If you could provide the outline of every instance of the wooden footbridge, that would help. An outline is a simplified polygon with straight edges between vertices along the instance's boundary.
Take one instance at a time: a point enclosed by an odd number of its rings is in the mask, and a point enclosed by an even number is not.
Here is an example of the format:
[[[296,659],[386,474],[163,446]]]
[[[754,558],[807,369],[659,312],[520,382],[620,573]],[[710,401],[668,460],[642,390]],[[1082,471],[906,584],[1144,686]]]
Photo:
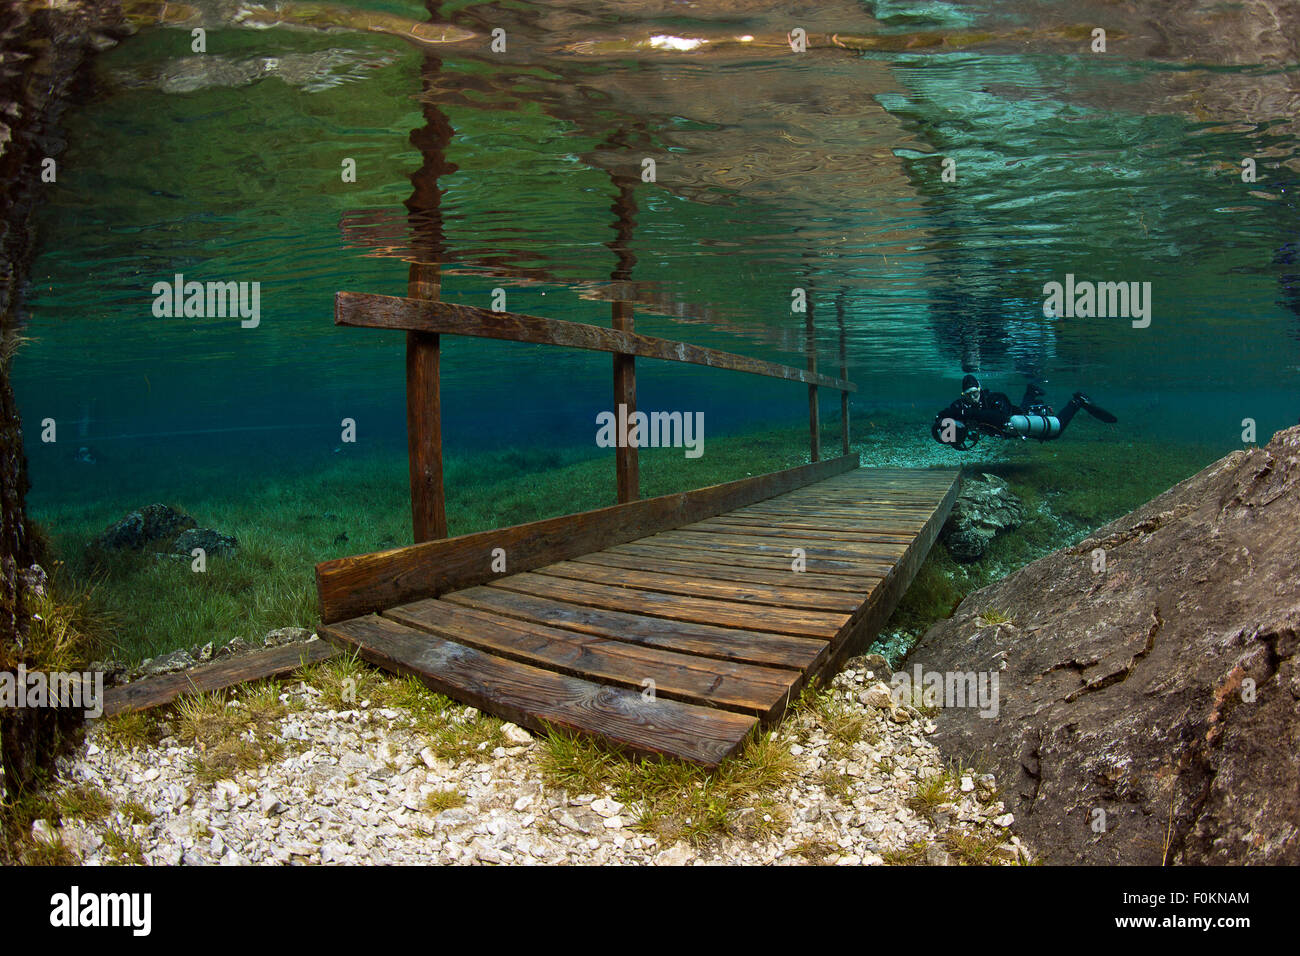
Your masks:
[[[806,371],[633,333],[629,303],[614,302],[614,329],[440,303],[436,267],[415,265],[408,298],[338,294],[336,324],[406,330],[411,497],[416,543],[407,547],[329,561],[316,566],[323,639],[388,670],[413,675],[438,692],[538,731],[551,727],[601,736],[635,753],[673,756],[712,767],[736,751],[756,726],[777,719],[808,682],[834,673],[846,657],[866,647],[896,606],[950,511],[958,489],[959,471],[862,468],[849,449],[848,393],[854,387],[844,378],[819,375],[813,348]],[[640,500],[636,447],[617,450],[618,505],[448,539],[443,499],[439,391],[440,335],[459,334],[613,352],[616,403],[635,409],[635,357],[693,363],[803,382],[809,392],[810,464],[705,488]],[[332,654],[329,644],[268,650],[112,690],[106,701],[106,714],[163,704],[177,696],[282,673]],[[818,388],[841,393],[843,455],[821,460]]]
[[[419,542],[409,547],[326,562],[317,567],[323,637],[388,670],[415,675],[435,690],[535,730],[553,727],[601,736],[637,753],[671,755],[712,767],[736,751],[756,726],[777,719],[809,680],[833,672],[848,654],[867,645],[901,598],[952,507],[959,476],[955,470],[862,469],[849,448],[848,381],[818,374],[813,350],[806,371],[632,333],[630,302],[615,302],[613,329],[437,302],[436,267],[412,266],[411,298],[339,294],[336,323],[407,331],[408,407],[413,516]],[[616,468],[619,505],[486,532],[444,539],[438,387],[439,337],[448,333],[606,351],[614,354],[615,403],[635,409],[635,357],[686,362],[803,382],[809,389],[810,464],[694,491],[639,500],[636,447],[619,449]],[[818,388],[841,393],[843,456],[821,461]]]

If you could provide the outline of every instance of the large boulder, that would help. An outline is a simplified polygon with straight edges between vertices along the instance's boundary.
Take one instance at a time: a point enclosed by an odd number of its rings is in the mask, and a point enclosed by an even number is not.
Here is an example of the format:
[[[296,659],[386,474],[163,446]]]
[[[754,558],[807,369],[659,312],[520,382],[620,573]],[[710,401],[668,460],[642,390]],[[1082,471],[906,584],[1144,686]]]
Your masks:
[[[1024,519],[1024,506],[1002,479],[990,474],[982,474],[978,476],[965,478],[959,495],[941,533],[941,538],[954,559],[961,562],[973,562],[981,557],[997,535],[1018,527]]]
[[[1266,448],[1235,452],[1073,547],[1054,553],[967,597],[951,618],[931,628],[908,657],[908,671],[999,675],[998,708],[947,707],[938,714],[936,742],[955,759],[991,763],[1023,837],[1048,863],[1300,864],[1300,569],[1300,426],[1278,433]]]

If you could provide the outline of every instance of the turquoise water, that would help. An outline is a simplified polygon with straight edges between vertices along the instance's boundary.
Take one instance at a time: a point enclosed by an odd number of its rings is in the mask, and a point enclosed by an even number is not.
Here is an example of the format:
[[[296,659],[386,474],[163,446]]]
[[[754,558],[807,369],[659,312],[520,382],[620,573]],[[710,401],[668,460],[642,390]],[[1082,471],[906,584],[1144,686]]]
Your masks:
[[[391,455],[405,447],[402,334],[332,325],[337,290],[405,294],[412,177],[429,158],[448,170],[439,178],[445,300],[488,307],[494,287],[506,289],[509,310],[605,325],[610,307],[599,298],[617,265],[614,173],[635,175],[632,279],[638,283],[637,330],[802,366],[804,316],[790,312],[791,287],[811,288],[821,368],[838,369],[841,302],[855,417],[885,416],[916,439],[900,445],[904,459],[979,462],[987,446],[964,457],[929,443],[929,419],[953,398],[964,367],[1017,399],[1026,380],[1042,380],[1058,404],[1080,387],[1121,417],[1114,443],[1195,443],[1221,453],[1242,445],[1242,419],[1254,418],[1261,441],[1300,416],[1300,237],[1297,228],[1296,24],[1259,39],[1246,17],[1219,17],[1211,5],[1164,20],[1098,3],[830,3],[809,14],[745,0],[723,5],[608,3],[591,12],[562,4],[444,5],[442,17],[486,35],[496,24],[508,30],[507,53],[489,54],[482,41],[446,47],[422,101],[423,52],[384,34],[209,27],[207,64],[189,62],[189,31],[148,26],[99,60],[89,95],[66,114],[67,147],[42,212],[26,315],[30,344],[15,365],[38,516],[98,497],[183,500],[197,473],[228,472],[232,495],[256,496],[258,479],[291,468],[325,467],[336,453]],[[444,441],[449,455],[507,448],[548,448],[595,455],[595,415],[610,406],[609,356],[465,339],[444,342]],[[710,436],[805,421],[805,390],[791,383],[645,361],[637,364],[641,408],[703,411]],[[949,36],[951,44],[906,52],[760,48],[723,56],[632,50],[597,56],[565,52],[580,40],[728,34],[783,35],[798,22],[812,31]],[[179,272],[188,280],[260,282],[261,324],[245,330],[236,319],[155,317],[151,287]],[[1151,283],[1151,325],[1135,329],[1127,318],[1045,318],[1042,287],[1071,273],[1082,280]],[[452,131],[442,155],[421,156],[418,132],[433,120]],[[1104,55],[1066,28],[1100,23],[1112,34]],[[397,1],[353,4],[424,20],[422,5]],[[357,421],[358,443],[339,452],[342,419]],[[656,159],[656,183],[639,182],[642,158]],[[39,422],[58,422],[58,442],[41,443]],[[1258,182],[1242,183],[1241,160],[1255,158]],[[357,182],[342,182],[341,163],[356,160]],[[943,159],[956,160],[957,182],[942,181]],[[1073,429],[1104,428],[1082,416]]]

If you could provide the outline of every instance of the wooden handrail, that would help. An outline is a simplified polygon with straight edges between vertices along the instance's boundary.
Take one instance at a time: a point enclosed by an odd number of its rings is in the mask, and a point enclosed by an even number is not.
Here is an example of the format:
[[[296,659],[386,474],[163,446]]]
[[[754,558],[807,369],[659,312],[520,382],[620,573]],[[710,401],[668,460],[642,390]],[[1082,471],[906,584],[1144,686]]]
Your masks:
[[[352,292],[339,292],[336,296],[335,320],[337,325],[459,335],[567,347],[687,363],[766,376],[847,392],[856,392],[856,385],[843,379],[695,345],[586,324],[449,303]]]

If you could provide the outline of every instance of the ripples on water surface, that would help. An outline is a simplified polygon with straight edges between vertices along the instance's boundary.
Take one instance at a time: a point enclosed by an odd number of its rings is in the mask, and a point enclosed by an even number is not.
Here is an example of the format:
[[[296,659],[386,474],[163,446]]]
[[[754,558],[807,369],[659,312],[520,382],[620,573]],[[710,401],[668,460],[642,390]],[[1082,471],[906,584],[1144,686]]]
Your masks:
[[[441,17],[483,34],[504,26],[509,51],[489,55],[485,39],[440,48],[441,65],[422,103],[422,52],[388,35],[209,26],[207,57],[191,56],[189,30],[147,28],[99,59],[93,96],[65,116],[69,143],[41,219],[27,330],[37,340],[17,361],[16,381],[28,425],[50,416],[66,424],[58,446],[30,445],[37,504],[85,493],[68,445],[92,444],[109,464],[159,434],[204,431],[208,457],[230,460],[232,477],[250,478],[280,458],[327,451],[344,416],[400,448],[404,420],[401,334],[333,327],[332,298],[338,289],[404,294],[412,175],[423,163],[411,133],[443,117],[453,131],[440,180],[446,300],[482,305],[502,285],[512,311],[607,323],[618,177],[636,177],[633,281],[638,282],[637,330],[802,365],[803,318],[789,313],[791,287],[813,289],[821,366],[838,367],[837,300],[842,302],[856,413],[914,409],[918,432],[954,394],[963,363],[1014,395],[1035,375],[1058,401],[1083,386],[1124,418],[1118,441],[1205,439],[1225,450],[1240,444],[1240,419],[1255,417],[1262,437],[1295,421],[1300,280],[1296,147],[1300,24],[1270,20],[1264,7],[1185,3],[823,3],[797,6],[738,0],[730,3],[444,5]],[[444,408],[447,450],[547,443],[591,447],[595,412],[609,405],[609,357],[460,339],[444,347]],[[786,383],[639,362],[642,408],[704,409],[711,432],[802,421],[803,389]],[[188,279],[261,282],[262,326],[243,331],[236,321],[153,318],[151,285],[178,272]],[[1086,280],[1151,281],[1155,307],[1147,330],[1120,319],[1044,319],[1041,286],[1070,272]],[[792,27],[881,38],[873,50],[789,52],[784,35]],[[702,52],[634,47],[654,35],[713,39],[744,35],[780,41]],[[355,5],[425,20],[420,4],[369,1]],[[1108,53],[1086,52],[1092,25],[1109,29]],[[638,182],[644,156],[657,160],[657,184]],[[1259,182],[1241,183],[1242,158],[1257,160]],[[344,157],[357,160],[357,183],[339,181]],[[941,182],[942,158],[956,159],[957,183]]]

